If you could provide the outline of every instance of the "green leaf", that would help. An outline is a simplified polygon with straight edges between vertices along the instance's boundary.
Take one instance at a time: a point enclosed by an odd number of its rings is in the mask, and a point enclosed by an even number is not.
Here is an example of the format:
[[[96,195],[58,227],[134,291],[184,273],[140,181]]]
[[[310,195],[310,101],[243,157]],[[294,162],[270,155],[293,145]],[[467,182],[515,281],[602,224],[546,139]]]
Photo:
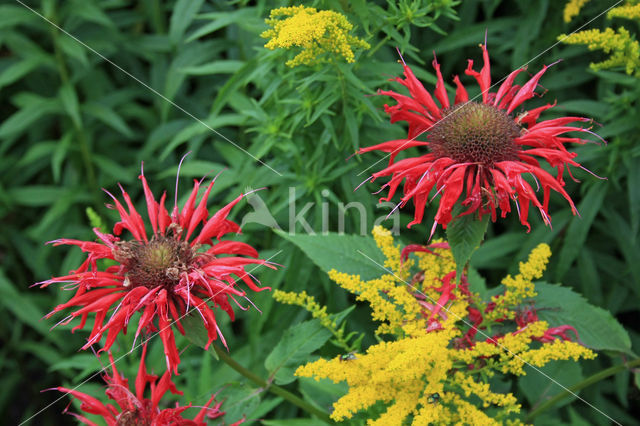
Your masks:
[[[200,75],[223,74],[232,74],[238,71],[245,63],[244,61],[234,60],[218,60],[213,62],[196,66],[180,68],[178,72],[190,75]]]
[[[255,418],[252,414],[258,407],[261,401],[261,397],[266,394],[261,389],[245,384],[232,383],[225,385],[216,398],[216,401],[224,401],[223,408],[225,415],[225,424],[240,420],[244,417],[249,418]],[[209,378],[210,382],[216,378]]]
[[[82,122],[80,114],[79,103],[77,95],[75,89],[70,84],[66,84],[60,87],[59,96],[63,106],[69,116],[72,120],[75,126],[79,128],[82,127]]]
[[[318,319],[315,319],[297,324],[286,330],[282,338],[277,344],[265,360],[265,367],[278,385],[291,383],[295,380],[294,373],[299,366],[309,359],[309,355],[314,351],[322,346],[331,336],[330,331],[323,327]]]
[[[460,277],[464,268],[474,252],[480,245],[484,238],[490,216],[486,215],[480,220],[476,219],[473,214],[457,217],[456,216],[461,213],[464,208],[458,203],[454,208],[452,214],[454,218],[448,225],[446,231],[447,239],[456,263],[456,276]]]
[[[0,8],[0,29],[4,29],[16,25],[28,23],[37,23],[41,19],[34,13],[22,6],[2,5]]]
[[[19,80],[26,75],[40,66],[43,62],[40,57],[31,57],[18,61],[3,69],[0,75],[0,89]]]
[[[569,288],[544,282],[536,282],[536,290],[539,294],[534,298],[538,315],[540,319],[548,322],[551,327],[563,325],[572,325],[578,332],[580,341],[588,347],[595,350],[611,350],[633,355],[629,335],[619,322],[607,311],[599,307],[589,304],[585,298]]]
[[[61,105],[58,99],[47,99],[43,98],[37,99],[33,97],[18,111],[5,120],[0,127],[0,138],[3,138],[16,135],[28,129],[45,115],[59,112]]]
[[[204,349],[208,340],[208,335],[202,319],[197,312],[193,312],[193,310],[187,315],[183,316],[180,321],[185,331],[185,335],[187,339],[196,345]],[[207,349],[209,353],[218,360],[218,356],[213,348],[211,346]],[[213,341],[212,345],[216,343]]]
[[[29,206],[33,207],[50,205],[60,198],[66,192],[70,189],[55,186],[45,185],[31,185],[29,186],[14,187],[8,191],[11,201],[17,205]]]
[[[186,30],[203,4],[203,0],[178,0],[175,5],[171,17],[170,23],[169,36],[173,44],[177,44],[182,38]]]
[[[564,239],[564,243],[559,255],[558,266],[556,270],[555,279],[561,281],[564,276],[578,256],[582,247],[584,246],[588,233],[597,214],[601,207],[608,188],[606,183],[602,182],[592,186],[578,207],[581,217],[574,217],[571,221]]]
[[[329,233],[325,235],[314,235],[292,234],[277,230],[273,230],[279,235],[295,244],[319,267],[326,272],[332,269],[349,274],[358,275],[364,280],[373,279],[385,274],[383,267],[385,258],[377,247],[373,238],[364,236]]]
[[[122,118],[110,107],[96,102],[88,102],[82,106],[82,111],[91,116],[99,120],[127,137],[132,138],[134,135],[132,130]]]
[[[550,362],[543,367],[535,369],[529,366],[524,367],[525,374],[517,380],[520,389],[527,399],[531,406],[535,406],[540,403],[545,401],[564,391],[565,390],[536,370],[539,370],[564,386],[568,387],[583,380],[582,370],[579,363],[570,360],[568,361],[554,361]],[[553,408],[558,408],[570,402],[576,398],[572,396],[563,399]]]
[[[44,314],[36,305],[31,297],[23,292],[19,292],[0,269],[0,298],[1,304],[15,315],[16,319],[32,327],[43,335],[48,337],[50,335],[48,325],[40,321]]]
[[[631,159],[631,163],[628,167],[628,196],[629,204],[630,222],[633,233],[636,236],[640,228],[640,157]]]

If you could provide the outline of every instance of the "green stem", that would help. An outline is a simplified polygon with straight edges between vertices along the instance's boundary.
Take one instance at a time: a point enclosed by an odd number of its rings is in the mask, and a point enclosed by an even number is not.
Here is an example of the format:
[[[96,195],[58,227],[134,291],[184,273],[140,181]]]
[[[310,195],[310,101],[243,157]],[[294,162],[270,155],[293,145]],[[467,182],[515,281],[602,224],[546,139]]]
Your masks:
[[[390,36],[387,34],[376,46],[368,51],[367,56],[368,57],[372,57],[372,55],[390,39]]]
[[[635,360],[603,370],[572,386],[550,399],[546,401],[530,412],[524,420],[525,424],[531,422],[534,418],[554,405],[566,397],[606,378],[625,370],[640,366],[640,358],[635,359]]]
[[[248,370],[237,362],[224,351],[219,348],[214,344],[211,344],[217,356],[222,360],[230,367],[245,377],[264,389],[269,391],[283,398],[307,412],[316,416],[327,423],[332,424],[334,423],[326,412],[315,407],[288,391],[272,383],[266,381],[259,376]]]

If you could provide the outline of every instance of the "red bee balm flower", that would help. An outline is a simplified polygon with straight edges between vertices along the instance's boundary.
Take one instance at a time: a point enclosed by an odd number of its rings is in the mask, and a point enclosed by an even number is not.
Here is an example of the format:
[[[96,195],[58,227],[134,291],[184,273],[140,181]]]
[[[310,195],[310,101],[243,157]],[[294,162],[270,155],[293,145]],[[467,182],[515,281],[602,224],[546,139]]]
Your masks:
[[[389,194],[384,200],[389,201],[404,179],[404,193],[400,207],[412,198],[415,205],[415,216],[409,226],[421,222],[429,194],[435,188],[436,194],[442,194],[432,231],[439,223],[445,228],[452,219],[452,209],[462,196],[461,204],[467,208],[461,215],[476,213],[480,217],[490,213],[492,221],[496,221],[496,207],[500,208],[502,218],[511,211],[510,200],[514,200],[521,223],[531,230],[527,219],[530,203],[538,208],[545,223],[550,224],[548,209],[550,190],[557,191],[567,200],[574,214],[578,213],[573,202],[564,189],[563,172],[566,165],[583,167],[573,159],[578,155],[565,149],[566,142],[585,143],[584,139],[560,136],[569,132],[591,132],[572,123],[591,121],[581,117],[565,117],[538,122],[539,115],[556,104],[550,104],[527,111],[514,117],[513,112],[526,100],[532,98],[539,80],[549,67],[545,66],[522,86],[513,84],[516,77],[524,68],[513,71],[494,93],[489,91],[491,87],[489,56],[486,45],[482,45],[484,66],[480,72],[473,70],[473,61],[469,60],[465,73],[476,78],[482,92],[482,102],[470,101],[466,90],[456,75],[453,80],[456,85],[454,104],[450,104],[438,61],[434,59],[433,64],[438,78],[434,93],[440,107],[405,63],[404,78],[393,79],[409,89],[410,97],[391,91],[378,91],[398,101],[396,105],[384,107],[392,122],[405,121],[409,124],[408,139],[393,140],[358,150],[362,153],[376,150],[390,153],[390,162],[388,167],[372,175],[372,179],[391,175],[391,180],[383,187],[389,187]],[[426,154],[393,162],[398,152],[412,147],[424,147],[430,151]],[[536,192],[523,177],[529,173],[543,191],[542,203],[536,196]],[[540,167],[539,159],[544,159],[558,171],[555,178]],[[426,141],[415,140],[426,132]]]
[[[182,395],[182,392],[177,390],[171,379],[171,373],[167,369],[159,381],[157,376],[148,374],[144,362],[146,350],[145,345],[135,383],[135,394],[129,390],[128,380],[117,371],[111,354],[109,354],[113,375],[103,375],[108,388],[105,392],[108,397],[117,403],[117,407],[110,404],[104,404],[96,398],[78,391],[61,387],[53,388],[59,391],[69,393],[81,401],[81,410],[87,413],[102,416],[107,426],[126,425],[165,425],[202,426],[206,425],[205,416],[211,419],[222,417],[226,412],[220,410],[223,402],[218,402],[213,407],[209,406],[215,401],[215,393],[202,408],[193,420],[183,418],[181,414],[192,406],[190,405],[181,407],[176,404],[176,408],[159,409],[158,404],[168,389],[172,393]],[[69,413],[85,424],[92,425],[97,425],[82,415]],[[148,383],[151,390],[150,400],[143,397]],[[244,418],[232,424],[238,425],[244,422]]]
[[[102,350],[109,350],[120,331],[126,332],[127,326],[135,312],[141,312],[136,332],[136,339],[141,331],[158,332],[163,343],[168,368],[176,374],[179,358],[171,326],[173,322],[181,334],[185,332],[179,320],[190,308],[198,311],[208,332],[207,346],[219,336],[226,345],[210,305],[219,306],[234,320],[234,312],[229,299],[237,303],[234,297],[245,297],[245,292],[237,288],[234,276],[243,281],[253,291],[269,289],[257,287],[251,274],[245,270],[245,265],[256,264],[275,268],[272,264],[260,259],[256,250],[246,243],[230,241],[211,241],[231,232],[239,232],[240,228],[236,223],[226,219],[232,207],[242,199],[241,195],[210,217],[207,210],[207,200],[215,180],[213,179],[196,205],[200,182],[195,181],[193,191],[180,212],[176,205],[170,217],[165,207],[166,192],[157,203],[142,173],[141,177],[153,235],[149,239],[142,219],[134,207],[128,194],[121,188],[128,210],[112,195],[106,191],[113,199],[121,218],[114,228],[113,234],[103,234],[96,227],[94,231],[100,241],[96,242],[62,239],[51,241],[55,245],[76,245],[89,255],[78,269],[65,276],[58,277],[39,283],[44,288],[53,283],[68,283],[77,292],[69,301],[56,307],[47,317],[69,308],[79,308],[61,322],[66,324],[76,317],[81,317],[80,324],[71,331],[83,328],[90,312],[96,314],[93,328],[84,349],[97,342],[107,333],[106,341]],[[117,263],[102,271],[97,268],[98,259],[109,259]],[[124,228],[134,237],[129,240],[121,240],[118,236]],[[220,257],[225,254],[250,256],[248,257]],[[193,232],[201,225],[199,232]]]

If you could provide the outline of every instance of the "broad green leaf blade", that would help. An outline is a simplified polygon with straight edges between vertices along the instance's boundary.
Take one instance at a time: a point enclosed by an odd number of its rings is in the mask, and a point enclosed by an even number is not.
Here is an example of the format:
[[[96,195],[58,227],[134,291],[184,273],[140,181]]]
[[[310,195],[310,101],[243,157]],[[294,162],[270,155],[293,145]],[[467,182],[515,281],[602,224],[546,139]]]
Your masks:
[[[531,406],[535,406],[540,403],[545,401],[564,391],[565,390],[530,366],[525,366],[523,370],[527,373],[518,379],[518,386],[527,399]],[[570,360],[568,361],[552,361],[539,369],[562,385],[568,387],[577,383],[583,380],[582,370],[579,363]],[[556,408],[564,406],[576,398],[572,396],[564,399],[553,407]]]
[[[307,321],[295,325],[286,330],[282,338],[265,360],[265,367],[278,385],[291,383],[295,380],[294,373],[297,368],[309,359],[309,355],[315,350],[321,347],[331,336],[330,331],[323,327],[318,319]]]
[[[448,225],[446,231],[447,239],[456,263],[456,276],[460,277],[464,268],[474,252],[480,245],[483,240],[488,224],[489,216],[485,214],[482,219],[478,220],[473,214],[457,217],[456,216],[461,213],[464,208],[458,204],[453,210],[452,214],[454,218]]]
[[[607,311],[599,307],[589,304],[585,298],[569,288],[544,282],[536,282],[536,290],[538,294],[535,298],[535,304],[540,319],[548,322],[551,327],[563,325],[572,325],[578,332],[580,341],[588,347],[595,350],[611,350],[633,355],[630,338],[627,332],[617,320]]]
[[[243,418],[254,418],[253,413],[259,406],[262,398],[266,393],[251,385],[235,383],[226,384],[220,391],[215,401],[224,401],[223,405],[225,424],[230,424]],[[209,379],[210,383],[216,379],[211,376]]]
[[[377,278],[385,273],[381,266],[385,260],[383,255],[377,247],[373,238],[364,236],[329,233],[325,235],[306,235],[300,234],[294,235],[278,230],[274,230],[277,234],[295,244],[318,266],[323,270],[327,272],[332,269],[349,274],[360,275],[360,279],[367,280]]]

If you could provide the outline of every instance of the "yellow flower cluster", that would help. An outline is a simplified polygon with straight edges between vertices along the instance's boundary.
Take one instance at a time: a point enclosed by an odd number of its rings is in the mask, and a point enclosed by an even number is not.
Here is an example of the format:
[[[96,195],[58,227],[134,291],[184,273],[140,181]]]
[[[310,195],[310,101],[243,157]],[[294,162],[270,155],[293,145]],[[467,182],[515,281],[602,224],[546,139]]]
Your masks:
[[[498,373],[522,375],[525,363],[540,367],[552,360],[563,360],[595,357],[592,351],[574,342],[555,340],[549,343],[531,345],[534,339],[543,336],[549,327],[545,321],[532,322],[516,332],[487,341],[477,340],[470,346],[461,345],[463,331],[468,330],[467,309],[479,297],[456,286],[437,320],[442,327],[428,332],[429,312],[443,292],[443,277],[456,269],[449,249],[434,249],[436,254],[415,253],[420,271],[408,281],[410,261],[402,263],[400,247],[394,244],[391,234],[383,228],[375,227],[373,233],[376,243],[387,259],[385,265],[390,272],[377,279],[363,282],[360,277],[334,271],[329,274],[332,280],[371,305],[373,319],[384,323],[375,333],[392,334],[392,341],[382,341],[369,347],[366,352],[349,358],[320,359],[302,366],[296,372],[297,376],[329,379],[335,382],[346,382],[349,387],[348,393],[335,402],[331,418],[337,421],[351,418],[357,412],[366,410],[378,403],[386,405],[386,411],[377,417],[368,420],[368,425],[387,425],[476,424],[480,425],[519,424],[519,420],[507,418],[521,409],[513,394],[493,392],[485,379]],[[541,277],[551,254],[548,245],[540,244],[530,255],[528,261],[520,264],[520,273],[515,277],[508,277],[503,280],[506,289],[500,305],[509,308],[536,294],[531,280]],[[308,306],[308,299],[286,296],[291,299]]]
[[[633,35],[625,27],[620,27],[615,31],[611,28],[607,28],[603,31],[596,29],[582,31],[568,35],[560,35],[557,39],[568,44],[586,44],[589,50],[601,50],[610,55],[608,59],[598,63],[593,63],[589,65],[595,71],[617,67],[624,67],[626,73],[640,78],[640,45]],[[636,1],[631,1],[622,6],[611,9],[607,14],[608,18],[640,19],[640,4]],[[581,0],[572,0],[565,6],[564,17],[567,22],[574,16],[578,14],[581,6],[587,1]]]
[[[520,273],[513,278],[510,274],[501,281],[505,287],[505,291],[502,295],[493,296],[491,301],[495,303],[495,307],[486,317],[487,319],[492,320],[505,317],[513,320],[514,314],[513,308],[523,303],[526,298],[533,298],[536,294],[533,280],[541,278],[551,255],[551,251],[548,245],[543,243],[537,246],[531,253],[526,263],[520,262],[519,267]]]
[[[338,326],[331,318],[327,311],[327,307],[321,305],[316,302],[314,297],[309,295],[304,291],[300,293],[288,292],[278,290],[273,291],[273,298],[281,303],[299,306],[311,313],[313,318],[317,318],[324,327],[330,330],[335,334],[342,336],[342,332],[337,328]]]
[[[363,40],[349,34],[353,26],[344,15],[333,11],[321,10],[301,5],[275,9],[271,11],[270,16],[265,22],[272,27],[261,34],[261,36],[270,40],[264,46],[272,50],[279,48],[289,49],[293,47],[301,47],[302,51],[292,59],[286,62],[286,66],[293,67],[301,64],[308,65],[331,61],[340,54],[349,64],[355,61],[353,49],[358,48],[367,49],[371,46]]]
[[[616,17],[620,18],[631,19],[640,19],[640,3],[635,4],[627,4],[612,9],[607,13],[607,17],[611,19]]]
[[[563,35],[559,37],[564,43],[571,44],[584,44],[588,46],[589,50],[602,50],[606,53],[610,53],[610,57],[606,60],[598,63],[591,63],[591,68],[596,71],[603,69],[609,69],[615,67],[624,67],[627,74],[631,75],[635,73],[635,77],[640,77],[640,45],[623,26],[616,31],[608,27],[604,32],[596,29],[582,31],[566,36]]]
[[[577,16],[582,8],[589,0],[570,0],[565,6],[563,14],[564,21],[568,23],[576,16]]]
[[[372,319],[382,323],[376,331],[376,335],[385,334],[392,334],[398,337],[423,335],[426,324],[426,319],[422,314],[424,309],[417,299],[415,294],[424,294],[427,299],[438,300],[439,294],[432,288],[431,283],[438,287],[439,283],[438,279],[450,272],[455,270],[455,263],[450,250],[434,249],[438,256],[422,253],[417,254],[419,264],[422,271],[418,280],[412,280],[410,287],[406,285],[413,262],[412,259],[402,263],[400,246],[394,244],[392,234],[381,226],[376,226],[372,232],[377,245],[386,257],[384,265],[389,272],[376,279],[364,281],[358,276],[343,273],[333,270],[329,271],[329,277],[339,285],[348,291],[355,294],[358,301],[366,301],[372,306]],[[459,297],[453,307],[448,308],[463,314],[467,305]],[[429,283],[429,287],[422,284]]]

